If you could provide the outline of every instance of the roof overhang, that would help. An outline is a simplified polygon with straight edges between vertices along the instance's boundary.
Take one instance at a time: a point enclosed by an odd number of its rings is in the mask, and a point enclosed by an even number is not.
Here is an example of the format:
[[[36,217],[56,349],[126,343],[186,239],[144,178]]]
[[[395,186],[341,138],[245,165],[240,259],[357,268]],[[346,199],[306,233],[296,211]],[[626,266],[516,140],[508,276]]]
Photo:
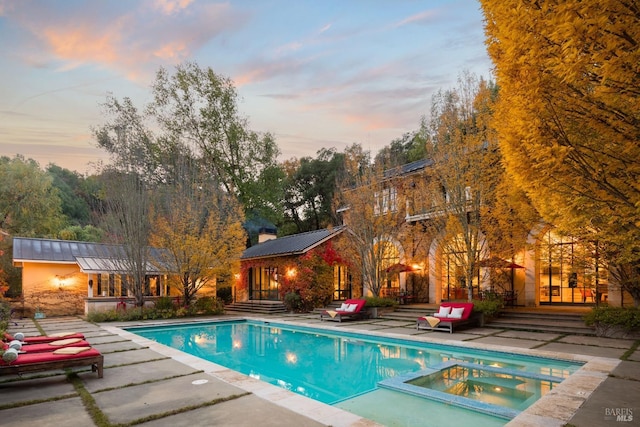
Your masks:
[[[127,267],[131,264],[124,259],[92,257],[76,257],[76,260],[81,272],[86,273],[102,273],[125,274],[129,273],[130,269]],[[163,272],[156,266],[147,261],[145,269],[146,274],[162,274]]]

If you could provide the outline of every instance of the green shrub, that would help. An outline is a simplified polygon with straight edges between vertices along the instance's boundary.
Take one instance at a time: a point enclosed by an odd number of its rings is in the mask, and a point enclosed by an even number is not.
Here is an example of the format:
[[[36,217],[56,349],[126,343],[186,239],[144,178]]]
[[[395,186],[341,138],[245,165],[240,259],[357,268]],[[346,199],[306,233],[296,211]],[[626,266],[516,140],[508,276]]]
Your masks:
[[[476,312],[483,313],[486,318],[494,318],[498,316],[500,312],[503,308],[503,303],[501,299],[485,299],[481,301],[473,301],[474,305],[473,311]]]
[[[221,301],[216,298],[212,297],[202,297],[197,299],[195,303],[193,304],[194,314],[205,314],[209,315],[214,314],[219,314],[223,312],[223,305]]]
[[[216,295],[218,299],[224,302],[224,304],[229,304],[233,302],[233,298],[232,289],[229,285],[228,287],[224,287],[216,289]]]
[[[172,310],[174,309],[173,298],[169,296],[160,296],[155,302],[155,309],[160,310]]]
[[[596,307],[584,316],[585,323],[589,326],[603,325],[608,326],[619,326],[628,331],[635,331],[640,330],[640,310],[636,308],[632,308],[612,307],[606,306],[604,307]]]
[[[120,315],[122,311],[117,311],[115,309],[111,310],[90,312],[87,316],[87,320],[91,322],[101,322],[118,321],[122,320]]]
[[[11,313],[11,308],[8,302],[0,298],[0,335],[3,336],[7,329],[9,324]]]
[[[284,297],[284,303],[287,310],[292,311],[299,312],[303,310],[303,302],[301,296],[296,292],[287,292]]]
[[[497,301],[503,301],[503,298],[501,294],[497,292],[493,291],[484,291],[483,294],[483,302],[484,300]]]
[[[399,304],[395,299],[391,298],[381,297],[365,297],[366,303],[365,307],[395,307]]]
[[[112,310],[93,312],[87,316],[87,320],[93,322],[128,321],[166,319],[190,317],[200,315],[209,315],[222,314],[224,311],[224,306],[221,301],[214,297],[203,297],[199,298],[188,307],[176,307],[173,303],[173,298],[165,296],[157,299],[154,306],[141,308],[137,307],[132,307],[125,310]]]

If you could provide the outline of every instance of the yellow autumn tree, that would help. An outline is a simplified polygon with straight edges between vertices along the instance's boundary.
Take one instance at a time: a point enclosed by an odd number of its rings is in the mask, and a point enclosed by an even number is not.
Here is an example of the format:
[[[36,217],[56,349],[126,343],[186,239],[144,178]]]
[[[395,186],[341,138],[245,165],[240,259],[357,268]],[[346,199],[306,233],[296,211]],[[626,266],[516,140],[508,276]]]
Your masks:
[[[473,296],[473,287],[480,285],[475,278],[481,261],[488,251],[487,244],[483,231],[483,223],[486,219],[482,209],[494,194],[496,178],[500,175],[501,166],[493,131],[487,124],[496,90],[493,84],[466,72],[461,75],[455,88],[439,92],[433,96],[430,121],[423,121],[421,132],[425,135],[427,156],[434,163],[428,170],[428,185],[424,188],[430,193],[423,197],[433,205],[433,213],[425,224],[430,233],[439,239],[445,255],[455,267],[456,285],[466,290],[469,301]]]
[[[239,269],[239,259],[246,246],[246,235],[242,226],[244,217],[242,207],[233,196],[212,185],[206,185],[201,181],[186,181],[189,183],[175,184],[158,197],[158,202],[154,215],[151,244],[166,250],[160,266],[172,279],[169,284],[177,287],[183,295],[185,305],[189,305],[198,291],[215,283],[222,276],[228,276]]]
[[[621,286],[633,296],[636,306],[640,303],[640,151],[640,11],[637,2],[620,0],[506,0],[480,0],[484,12],[488,51],[494,63],[500,97],[495,114],[495,125],[508,172],[527,193],[544,218],[558,227],[560,231],[598,242]]]

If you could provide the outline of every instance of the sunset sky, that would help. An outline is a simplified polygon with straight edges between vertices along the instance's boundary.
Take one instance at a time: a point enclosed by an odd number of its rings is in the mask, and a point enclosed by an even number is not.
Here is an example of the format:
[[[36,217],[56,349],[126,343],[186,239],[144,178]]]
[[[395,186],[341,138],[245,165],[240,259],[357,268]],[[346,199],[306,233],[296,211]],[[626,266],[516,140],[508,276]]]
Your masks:
[[[92,172],[91,163],[108,157],[96,146],[90,129],[104,122],[101,106],[109,91],[118,98],[131,97],[140,108],[150,99],[150,86],[159,67],[170,69],[183,61],[193,61],[233,80],[240,95],[239,111],[249,119],[251,130],[274,133],[282,159],[315,155],[320,148],[334,147],[339,151],[356,142],[374,153],[404,133],[418,129],[421,117],[428,114],[432,95],[438,90],[452,88],[464,69],[489,79],[492,65],[485,51],[482,16],[478,0],[251,0],[220,2],[197,0],[88,0],[0,0],[0,155],[33,158],[44,167],[50,162],[83,173]]]

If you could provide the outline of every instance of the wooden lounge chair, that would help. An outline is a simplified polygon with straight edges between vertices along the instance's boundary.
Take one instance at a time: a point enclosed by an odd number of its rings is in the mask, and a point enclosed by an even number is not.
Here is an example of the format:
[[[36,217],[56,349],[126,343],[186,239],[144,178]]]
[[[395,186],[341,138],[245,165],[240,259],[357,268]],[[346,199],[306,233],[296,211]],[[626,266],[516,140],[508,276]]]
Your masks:
[[[441,304],[439,311],[431,315],[424,316],[417,319],[416,329],[434,330],[443,331],[448,331],[452,333],[454,329],[460,326],[477,323],[477,316],[472,316],[473,307],[473,303],[466,303],[446,302]]]
[[[78,338],[83,339],[85,338],[83,334],[74,332],[62,332],[44,336],[35,336],[25,337],[18,340],[24,343],[34,344],[39,343],[46,343],[63,339]],[[16,336],[20,337],[18,333],[14,335],[5,332],[4,337],[4,341],[12,341],[16,339]]]
[[[103,377],[104,356],[98,350],[91,347],[68,347],[49,352],[19,354],[16,360],[10,362],[0,359],[0,375],[5,375],[16,374],[20,375],[29,372],[33,372],[53,370],[82,366],[91,366],[93,372],[97,372],[99,378]]]
[[[23,343],[18,349],[20,353],[33,353],[50,352],[60,348],[71,347],[90,347],[90,343],[80,338],[71,338],[69,339],[64,339],[53,341],[46,343],[33,344]],[[13,341],[9,343],[2,342],[0,347],[5,350],[10,348]]]
[[[365,313],[363,309],[367,301],[363,299],[347,299],[341,306],[341,307],[335,310],[326,310],[321,313],[321,320],[330,320],[342,322],[343,319],[352,318],[360,318],[364,317]]]

